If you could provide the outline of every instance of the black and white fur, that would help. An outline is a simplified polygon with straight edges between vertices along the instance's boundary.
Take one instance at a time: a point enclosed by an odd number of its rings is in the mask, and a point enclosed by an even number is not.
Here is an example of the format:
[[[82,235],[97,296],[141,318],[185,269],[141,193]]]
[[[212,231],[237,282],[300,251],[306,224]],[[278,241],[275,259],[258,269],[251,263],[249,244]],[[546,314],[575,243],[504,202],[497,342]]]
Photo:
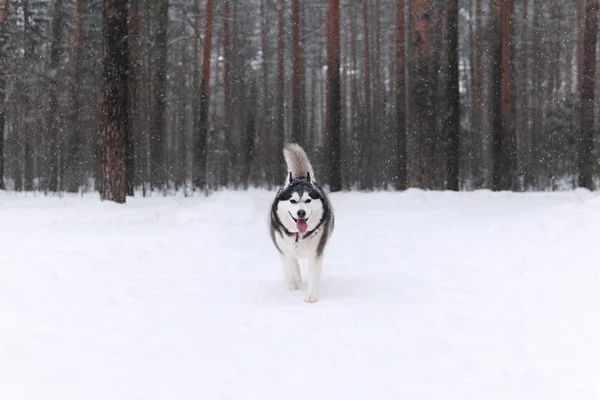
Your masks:
[[[271,207],[270,218],[270,234],[273,242],[281,257],[286,281],[290,290],[299,290],[302,284],[302,279],[298,259],[308,259],[309,263],[308,290],[305,301],[312,303],[318,301],[318,285],[322,271],[323,259],[323,253],[334,228],[334,217],[332,207],[325,192],[316,182],[312,167],[304,150],[298,144],[289,144],[284,149],[284,155],[288,170],[286,181],[283,186],[279,189]],[[304,219],[308,226],[305,234],[299,231],[295,222],[299,219]]]

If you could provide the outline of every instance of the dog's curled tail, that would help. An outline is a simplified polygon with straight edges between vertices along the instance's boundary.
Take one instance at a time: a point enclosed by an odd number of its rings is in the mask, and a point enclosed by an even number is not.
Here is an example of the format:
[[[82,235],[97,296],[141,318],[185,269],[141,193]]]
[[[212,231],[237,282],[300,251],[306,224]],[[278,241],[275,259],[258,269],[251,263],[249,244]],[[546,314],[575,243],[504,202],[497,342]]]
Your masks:
[[[284,157],[287,165],[288,171],[292,174],[292,179],[301,178],[306,178],[310,173],[310,180],[314,182],[315,178],[311,163],[302,147],[297,144],[292,143],[286,145],[283,150]]]

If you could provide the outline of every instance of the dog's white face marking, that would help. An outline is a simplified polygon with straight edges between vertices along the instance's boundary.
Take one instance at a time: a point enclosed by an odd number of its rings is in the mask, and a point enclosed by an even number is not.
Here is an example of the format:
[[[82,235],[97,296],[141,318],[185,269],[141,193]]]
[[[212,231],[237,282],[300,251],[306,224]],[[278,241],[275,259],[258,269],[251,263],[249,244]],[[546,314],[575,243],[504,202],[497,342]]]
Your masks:
[[[302,193],[294,192],[289,200],[279,201],[277,207],[277,214],[281,222],[289,232],[298,232],[296,224],[298,219],[305,219],[308,225],[307,231],[313,230],[319,223],[323,215],[323,205],[321,200],[311,198],[308,192],[304,191]]]

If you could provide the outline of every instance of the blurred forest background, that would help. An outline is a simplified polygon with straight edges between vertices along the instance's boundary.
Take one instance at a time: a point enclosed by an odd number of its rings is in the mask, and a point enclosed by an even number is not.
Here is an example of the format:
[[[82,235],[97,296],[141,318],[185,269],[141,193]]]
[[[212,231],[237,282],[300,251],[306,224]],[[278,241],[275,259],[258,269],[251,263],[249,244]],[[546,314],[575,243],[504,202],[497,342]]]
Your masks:
[[[600,79],[596,79],[599,0],[0,0],[0,178],[0,186],[10,190],[51,192],[99,190],[106,198],[124,202],[124,192],[216,190],[223,188],[270,187],[281,184],[285,176],[281,148],[286,141],[302,143],[314,164],[318,180],[334,191],[419,188],[432,189],[556,190],[584,187],[594,190],[598,175],[598,95]]]

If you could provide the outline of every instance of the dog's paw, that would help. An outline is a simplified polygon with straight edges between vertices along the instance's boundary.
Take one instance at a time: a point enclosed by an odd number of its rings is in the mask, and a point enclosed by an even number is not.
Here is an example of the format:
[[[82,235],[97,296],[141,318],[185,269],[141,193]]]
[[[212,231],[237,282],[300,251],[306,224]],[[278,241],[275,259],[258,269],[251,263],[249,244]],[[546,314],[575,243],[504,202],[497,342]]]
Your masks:
[[[294,283],[288,283],[288,289],[291,291],[295,291],[300,289],[300,285],[296,282],[292,282]]]
[[[305,298],[305,302],[310,303],[316,303],[318,301],[318,297],[316,296],[310,295]]]

